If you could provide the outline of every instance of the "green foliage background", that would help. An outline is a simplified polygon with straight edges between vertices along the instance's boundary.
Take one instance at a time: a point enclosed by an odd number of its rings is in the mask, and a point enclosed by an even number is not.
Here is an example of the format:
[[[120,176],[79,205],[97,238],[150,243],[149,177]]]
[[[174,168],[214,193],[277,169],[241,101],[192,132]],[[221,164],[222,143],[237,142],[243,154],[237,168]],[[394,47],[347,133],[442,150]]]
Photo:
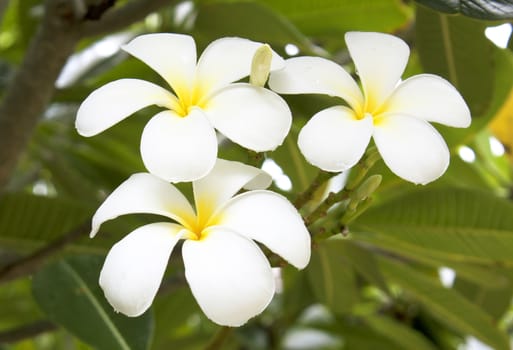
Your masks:
[[[438,126],[452,151],[451,166],[442,178],[428,186],[414,186],[392,175],[380,160],[368,172],[384,176],[381,185],[339,234],[337,209],[330,212],[322,225],[331,228],[314,239],[312,261],[304,272],[281,264],[282,289],[265,312],[239,329],[226,330],[213,324],[201,313],[185,282],[180,254],[172,256],[161,290],[151,309],[140,318],[130,319],[114,313],[97,285],[98,274],[110,245],[151,217],[121,218],[107,225],[94,241],[84,235],[89,218],[105,196],[132,173],[144,170],[138,150],[141,130],[156,109],[148,108],[92,139],[81,138],[74,129],[75,114],[79,104],[91,91],[113,79],[135,77],[163,84],[159,77],[142,63],[118,51],[97,59],[64,88],[57,88],[0,200],[0,350],[60,349],[268,349],[458,349],[472,337],[494,349],[509,349],[513,330],[513,186],[512,167],[513,125],[503,121],[513,117],[508,105],[513,84],[513,52],[496,47],[484,35],[485,28],[513,20],[513,5],[510,1],[376,0],[246,0],[170,1],[148,17],[123,28],[127,38],[146,32],[190,33],[196,40],[199,52],[214,39],[224,36],[239,36],[268,43],[286,58],[285,45],[296,44],[300,55],[320,55],[331,59],[353,71],[342,36],[349,30],[390,32],[404,39],[413,51],[404,77],[423,72],[438,74],[450,80],[465,97],[473,116],[472,127],[460,131]],[[41,22],[44,5],[38,0],[10,0],[5,2],[0,31],[0,97],[7,88]],[[275,161],[292,181],[292,191],[283,191],[274,184],[272,188],[293,200],[313,182],[318,170],[307,164],[296,146],[297,132],[311,115],[334,102],[329,98],[311,95],[285,97],[293,112],[294,126],[284,145],[264,157]],[[489,140],[492,133],[488,127],[492,119],[505,129],[500,133],[507,152],[501,156],[493,155]],[[249,155],[238,146],[225,142],[220,149],[221,158],[246,161]],[[103,36],[81,40],[76,52],[83,55],[102,40]],[[438,275],[441,268],[451,268],[456,276],[452,286],[443,286]],[[474,162],[464,162],[457,153],[461,146],[471,147],[475,154]],[[305,216],[323,199],[317,195],[302,211]],[[132,2],[118,0],[114,9]],[[108,3],[100,0],[86,3]]]

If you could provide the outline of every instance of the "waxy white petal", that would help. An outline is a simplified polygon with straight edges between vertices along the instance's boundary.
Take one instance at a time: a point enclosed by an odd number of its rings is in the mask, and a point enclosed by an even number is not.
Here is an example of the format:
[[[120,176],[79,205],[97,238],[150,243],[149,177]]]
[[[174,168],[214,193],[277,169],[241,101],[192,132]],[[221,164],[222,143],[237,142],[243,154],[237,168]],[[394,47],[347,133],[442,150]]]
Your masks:
[[[212,171],[206,176],[192,183],[198,216],[203,219],[207,219],[239,191],[243,188],[254,189],[262,189],[266,188],[272,183],[272,177],[262,170],[239,162],[218,159]]]
[[[203,52],[198,62],[197,71],[197,80],[205,91],[213,92],[218,89],[247,76],[250,74],[253,57],[257,49],[263,44],[246,39],[231,37],[219,39],[211,43]],[[271,70],[282,68],[284,63],[282,58],[273,51],[273,55],[271,65]]]
[[[218,225],[255,240],[267,246],[270,250],[279,255],[296,267],[302,269],[309,263],[311,249],[310,234],[306,228],[302,218],[294,207],[285,197],[273,192],[260,190],[247,192],[237,196],[228,202],[226,206],[222,208]]]
[[[339,65],[329,60],[318,57],[298,57],[285,60],[285,69],[272,72],[269,81],[269,85],[271,89],[281,94],[303,94],[307,93],[316,94],[324,94],[341,97],[349,103],[354,109],[359,110],[363,108],[363,97],[359,87],[350,75]]]
[[[78,110],[75,125],[79,134],[83,136],[93,136],[107,129],[141,109],[151,105],[156,105],[173,109],[177,106],[177,101],[175,96],[168,91],[155,84],[143,80],[133,79],[121,79],[107,84],[94,91],[83,101]]]
[[[149,172],[166,180],[172,182],[192,181],[203,177],[211,170],[215,163],[217,155],[217,141],[215,131],[201,109],[194,107],[186,117],[182,117],[170,111],[163,111],[152,118],[145,126],[141,140],[141,154],[144,163]]]
[[[209,101],[205,109],[207,115],[217,130],[234,142],[246,148],[259,152],[270,151],[281,145],[290,129],[292,118],[290,110],[286,102],[278,95],[267,89],[243,83],[230,85],[217,92]]]
[[[106,199],[97,210],[92,219],[92,230],[90,236],[94,237],[102,223],[122,215],[137,213],[145,213],[161,215],[169,217],[182,223],[186,221],[194,221],[195,215],[194,211],[187,200],[174,186],[159,178],[147,173],[139,173],[133,175],[116,188]]]
[[[138,36],[122,47],[127,52],[142,61],[162,76],[179,96],[188,95],[194,79],[196,64],[196,47],[192,36],[178,34],[158,33]]]
[[[346,170],[355,165],[363,155],[372,135],[373,125],[372,117],[368,116],[361,120],[357,120],[354,115],[353,111],[346,107],[340,106],[335,106],[321,111],[313,116],[302,129],[299,134],[298,141],[299,148],[305,157],[309,162],[325,171],[338,172]]]
[[[392,35],[382,33],[364,32],[349,32],[345,34],[345,39],[348,49],[353,60],[362,83],[367,102],[367,112],[372,112],[379,107],[390,94],[399,81],[408,61],[409,53],[409,48],[405,42],[398,38]]]
[[[154,223],[138,228],[113,246],[107,256],[100,274],[99,283],[105,294],[106,298],[116,311],[132,317],[139,316],[149,308],[157,292],[166,269],[169,257],[180,236],[181,226],[169,223]]]
[[[471,118],[469,109],[461,95],[449,82],[442,78],[435,75],[427,74],[421,74],[409,78],[399,85],[386,103],[386,109],[383,113],[400,114],[408,115],[425,120],[435,122],[454,127],[468,127],[471,122]]]
[[[376,125],[373,137],[377,147],[386,165],[398,176],[408,181],[418,184],[426,184],[436,179],[442,175],[448,167],[450,155],[447,146],[438,131],[426,121],[412,117],[401,115],[386,116]]]
[[[264,254],[254,242],[233,232],[219,228],[211,228],[205,237],[198,241],[191,240],[185,241],[182,250],[185,269],[185,275],[193,294],[201,308],[208,318],[221,325],[232,326],[239,326],[245,323],[251,318],[261,313],[271,301],[275,290],[274,280],[270,266]]]

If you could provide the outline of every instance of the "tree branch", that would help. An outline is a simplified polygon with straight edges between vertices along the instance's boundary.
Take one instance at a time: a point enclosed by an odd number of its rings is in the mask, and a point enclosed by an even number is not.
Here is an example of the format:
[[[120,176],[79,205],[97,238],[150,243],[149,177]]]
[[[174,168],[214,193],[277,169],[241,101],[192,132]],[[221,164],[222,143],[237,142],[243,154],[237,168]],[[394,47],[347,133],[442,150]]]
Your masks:
[[[72,230],[50,243],[46,246],[19,260],[0,268],[0,284],[5,283],[20,277],[34,272],[41,264],[45,260],[50,256],[63,249],[64,247],[82,237],[82,236],[90,231],[90,223],[88,219],[88,222],[83,224]]]
[[[52,96],[54,89],[54,83],[67,59],[71,55],[78,40],[78,27],[70,15],[71,8],[59,0],[47,0],[45,4],[45,15],[19,69],[7,89],[0,107],[0,189],[5,187],[18,159],[29,140],[39,118],[43,113]]]
[[[167,5],[171,5],[177,1],[171,0],[139,0],[130,2],[123,7],[107,11],[101,19],[96,21],[90,21],[85,23],[82,32],[82,36],[91,36],[102,35],[120,30],[133,23],[143,19],[148,15],[158,10]]]
[[[129,2],[124,6],[114,10],[110,10],[98,21],[88,21],[76,17],[76,12],[72,2],[65,0],[45,0],[45,15],[32,42],[29,47],[22,63],[5,92],[4,97],[0,105],[0,191],[5,188],[21,154],[26,146],[40,117],[44,112],[53,95],[55,82],[64,65],[80,39],[85,36],[104,34],[121,29],[134,22],[142,19],[147,15],[166,5],[172,4],[171,0],[138,0]]]

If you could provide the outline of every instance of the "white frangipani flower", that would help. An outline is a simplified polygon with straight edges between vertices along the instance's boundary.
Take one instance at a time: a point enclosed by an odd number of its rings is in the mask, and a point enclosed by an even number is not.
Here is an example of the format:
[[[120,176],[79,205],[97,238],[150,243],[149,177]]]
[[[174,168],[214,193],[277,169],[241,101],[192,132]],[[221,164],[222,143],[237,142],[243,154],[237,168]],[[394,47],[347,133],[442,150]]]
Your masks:
[[[205,177],[193,183],[195,210],[173,185],[148,173],[135,174],[119,186],[102,204],[93,217],[91,237],[95,235],[103,222],[125,214],[138,213],[148,213],[166,216],[175,221],[148,224],[135,230],[113,246],[108,254],[100,275],[100,284],[110,304],[117,310],[129,316],[138,316],[149,308],[157,292],[165,271],[171,252],[180,239],[185,239],[182,249],[186,279],[201,309],[211,320],[221,325],[236,326],[242,325],[250,318],[262,312],[272,299],[275,289],[274,279],[270,264],[254,240],[261,243],[296,267],[303,268],[308,264],[310,257],[310,236],[298,212],[283,196],[263,189],[270,185],[271,178],[262,170],[236,162],[218,160],[212,171]],[[236,195],[242,187],[252,190]]]
[[[174,93],[147,81],[136,79],[123,79],[111,82],[91,93],[79,108],[76,121],[77,131],[84,136],[93,136],[105,130],[139,110],[151,105],[156,105],[167,109],[155,115],[147,124],[142,134],[140,148],[143,161],[148,171],[170,182],[193,181],[206,175],[214,166],[217,155],[217,142],[214,128],[236,143],[246,148],[259,152],[273,150],[282,143],[290,128],[291,122],[291,113],[285,101],[275,93],[265,88],[245,83],[233,83],[250,74],[253,55],[262,44],[241,38],[223,38],[215,41],[207,47],[196,64],[196,48],[193,38],[186,35],[161,33],[138,36],[122,48],[142,61],[162,76],[172,89]],[[283,59],[273,52],[271,70],[283,67]]]
[[[389,34],[362,32],[350,32],[345,35],[346,43],[359,75],[363,92],[352,78],[342,67],[326,59],[315,57],[299,57],[286,60],[284,69],[271,73],[269,84],[274,91],[287,94],[317,93],[340,97],[346,101],[348,106],[334,106],[321,111],[313,116],[299,133],[298,144],[301,151],[308,161],[323,170],[337,172],[349,169],[359,161],[372,137],[386,165],[397,175],[410,182],[424,184],[433,181],[444,173],[449,163],[449,151],[441,135],[427,122],[435,122],[454,127],[468,127],[471,121],[469,109],[458,91],[447,81],[437,76],[429,74],[416,75],[401,82],[400,78],[406,66],[409,55],[409,47],[400,39]]]

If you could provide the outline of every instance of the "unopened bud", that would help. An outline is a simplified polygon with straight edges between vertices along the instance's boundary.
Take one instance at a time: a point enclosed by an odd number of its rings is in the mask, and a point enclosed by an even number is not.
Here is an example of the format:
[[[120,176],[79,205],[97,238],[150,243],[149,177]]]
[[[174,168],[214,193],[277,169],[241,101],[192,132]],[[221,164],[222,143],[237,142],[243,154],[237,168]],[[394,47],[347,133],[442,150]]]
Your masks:
[[[372,195],[377,188],[378,188],[381,183],[382,179],[382,175],[376,174],[378,175],[373,175],[368,178],[356,189],[351,197],[352,201],[358,202],[364,200]]]
[[[272,58],[272,50],[268,44],[264,44],[257,49],[253,57],[251,68],[250,80],[250,84],[261,87],[265,85],[269,76]]]

